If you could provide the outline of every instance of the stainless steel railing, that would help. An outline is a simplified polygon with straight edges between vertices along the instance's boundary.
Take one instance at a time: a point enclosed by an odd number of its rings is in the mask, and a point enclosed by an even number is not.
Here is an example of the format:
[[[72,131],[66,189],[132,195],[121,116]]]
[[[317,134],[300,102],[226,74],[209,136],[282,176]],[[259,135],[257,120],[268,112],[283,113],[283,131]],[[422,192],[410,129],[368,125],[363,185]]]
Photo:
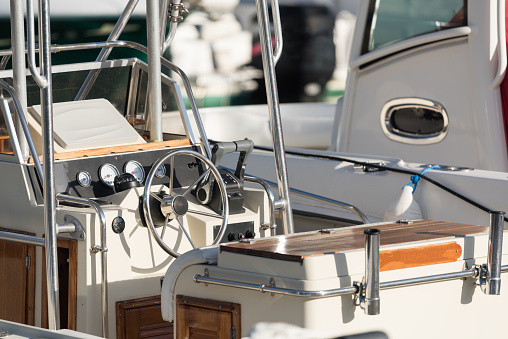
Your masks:
[[[117,41],[120,35],[123,31],[126,25],[139,1],[140,0],[129,0],[129,1],[123,12],[109,36],[107,40],[108,42],[113,41]],[[99,68],[98,70],[91,70],[88,75],[79,91],[74,100],[84,100],[88,94],[90,90],[97,78],[100,72]],[[101,62],[106,60],[110,54],[113,48],[102,48],[96,60],[96,61]]]
[[[38,176],[41,183],[43,182],[43,173],[42,166],[39,159],[33,140],[32,140],[27,121],[19,99],[15,90],[8,83],[1,79],[0,80],[0,87],[7,91],[10,95],[15,105],[17,116],[21,124],[23,132],[27,140],[30,152],[32,155],[36,170]],[[8,104],[3,105],[4,109],[9,109]],[[7,99],[2,99],[3,102]]]
[[[256,0],[257,13],[262,54],[264,76],[266,88],[268,108],[270,116],[270,121],[275,157],[275,167],[276,169],[279,194],[280,199],[283,203],[283,207],[281,211],[281,215],[285,234],[290,234],[294,233],[294,224],[290,201],[286,159],[284,145],[282,130],[282,125],[276,78],[275,69],[275,59],[273,54],[272,45],[271,33],[269,21],[267,0]]]
[[[294,194],[298,196],[337,207],[337,208],[342,209],[355,214],[361,219],[363,223],[367,224],[371,223],[368,218],[360,209],[353,205],[336,200],[321,196],[308,192],[293,188],[290,188],[290,193]],[[264,179],[256,179],[260,180],[273,187],[277,186],[277,183]],[[274,208],[279,208],[279,205]]]
[[[107,253],[108,251],[106,237],[107,233],[106,224],[106,219],[103,211],[99,204],[94,201],[84,198],[76,197],[58,193],[55,198],[60,202],[66,202],[78,204],[84,206],[93,208],[98,218],[100,225],[100,246],[94,245],[90,250],[91,253],[101,253],[101,297],[102,319],[102,335],[107,338],[109,329],[108,320],[108,292]]]
[[[269,208],[269,215],[270,223],[262,223],[261,229],[265,230],[269,229],[271,236],[276,235],[276,231],[277,227],[276,222],[276,209],[280,207],[277,200],[276,200],[273,192],[271,188],[267,182],[261,179],[251,176],[244,175],[244,179],[245,181],[258,184],[264,189],[267,195]]]
[[[502,245],[504,220],[504,212],[491,212],[489,237],[488,242],[488,264],[472,266],[461,271],[390,281],[380,283],[379,278],[380,265],[379,261],[381,232],[376,229],[365,229],[365,282],[356,282],[349,286],[334,289],[309,291],[276,287],[273,276],[268,284],[256,284],[209,277],[209,269],[205,269],[204,275],[195,274],[193,278],[195,283],[203,283],[209,285],[216,285],[297,297],[318,298],[355,294],[366,314],[375,315],[380,314],[380,301],[379,294],[380,290],[397,288],[469,278],[474,278],[471,284],[480,285],[485,294],[500,295],[500,274],[508,272],[508,265],[501,266]]]
[[[340,288],[324,290],[304,290],[290,289],[270,286],[270,283],[264,284],[254,284],[229,280],[213,278],[206,273],[203,275],[195,275],[193,279],[195,283],[201,283],[257,291],[297,297],[318,298],[332,297],[359,293],[361,289],[358,285],[354,285]],[[436,275],[427,276],[409,279],[405,279],[385,282],[379,285],[381,290],[419,285],[460,279],[477,277],[479,273],[478,268],[473,268],[468,270]],[[502,273],[508,272],[508,265],[502,267]]]

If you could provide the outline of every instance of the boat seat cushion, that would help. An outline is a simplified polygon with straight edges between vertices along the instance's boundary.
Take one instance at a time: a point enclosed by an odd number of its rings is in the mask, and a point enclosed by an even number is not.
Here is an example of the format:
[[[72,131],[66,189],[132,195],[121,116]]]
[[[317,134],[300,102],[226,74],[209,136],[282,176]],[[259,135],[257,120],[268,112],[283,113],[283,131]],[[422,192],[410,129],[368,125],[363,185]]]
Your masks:
[[[145,142],[137,132],[115,108],[107,99],[93,99],[89,100],[55,103],[53,107],[54,140],[65,151],[71,151],[94,148],[111,146],[126,145]],[[41,105],[34,105],[27,110],[39,125],[41,125]]]

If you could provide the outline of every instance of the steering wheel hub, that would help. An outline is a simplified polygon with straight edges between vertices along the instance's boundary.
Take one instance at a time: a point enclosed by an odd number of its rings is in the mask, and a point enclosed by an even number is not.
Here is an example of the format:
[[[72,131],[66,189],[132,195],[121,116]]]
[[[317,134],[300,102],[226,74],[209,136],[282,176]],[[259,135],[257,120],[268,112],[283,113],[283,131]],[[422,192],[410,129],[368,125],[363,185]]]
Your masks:
[[[186,198],[182,195],[172,196],[169,195],[162,198],[162,202],[160,206],[163,215],[169,215],[169,219],[175,219],[176,217],[183,216],[187,213],[188,209],[188,202]]]

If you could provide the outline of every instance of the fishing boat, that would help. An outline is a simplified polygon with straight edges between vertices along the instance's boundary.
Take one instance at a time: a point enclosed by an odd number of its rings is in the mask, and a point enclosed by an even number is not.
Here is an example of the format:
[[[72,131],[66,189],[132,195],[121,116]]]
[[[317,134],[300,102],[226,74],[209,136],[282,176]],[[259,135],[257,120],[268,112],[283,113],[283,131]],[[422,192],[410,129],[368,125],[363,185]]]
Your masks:
[[[506,295],[501,288],[504,266],[503,231],[507,173],[484,170],[459,170],[380,156],[325,152],[330,159],[285,154],[274,67],[282,49],[281,29],[276,0],[272,4],[276,46],[273,52],[267,1],[258,0],[257,9],[274,152],[255,150],[251,140],[209,141],[185,72],[161,56],[172,40],[184,9],[181,2],[146,1],[147,46],[117,39],[138,1],[130,0],[107,41],[66,45],[51,45],[50,0],[38,1],[39,40],[36,46],[32,0],[27,1],[25,46],[24,10],[19,1],[12,0],[13,46],[0,52],[3,67],[0,71],[2,138],[0,153],[0,228],[1,289],[0,332],[3,337],[104,337],[135,338],[153,336],[242,338],[269,337],[275,322],[287,331],[323,331],[322,338],[363,333],[365,338],[400,337],[503,337]],[[51,53],[92,49],[101,51],[95,61],[51,65]],[[468,13],[504,13],[503,3],[471,1],[467,1]],[[107,60],[110,48],[129,48],[147,54],[147,63],[135,58]],[[274,184],[250,174],[276,166]],[[305,179],[290,185],[288,169],[296,163]],[[186,110],[179,83],[165,74],[179,77],[192,109]],[[404,194],[386,214],[388,204],[399,196],[402,186]],[[364,8],[382,8],[371,1],[363,1]],[[330,192],[347,193],[343,202]],[[294,189],[307,182],[312,190]],[[411,215],[402,207],[409,201]],[[4,67],[12,58],[12,69]]]

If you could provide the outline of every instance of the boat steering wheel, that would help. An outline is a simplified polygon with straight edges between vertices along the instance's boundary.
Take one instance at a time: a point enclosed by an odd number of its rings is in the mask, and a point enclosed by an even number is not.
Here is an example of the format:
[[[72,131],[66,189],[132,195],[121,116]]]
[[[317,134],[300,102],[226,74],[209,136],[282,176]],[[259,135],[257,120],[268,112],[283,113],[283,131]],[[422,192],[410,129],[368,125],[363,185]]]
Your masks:
[[[193,248],[196,248],[180,219],[188,213],[214,217],[222,220],[219,231],[212,244],[218,244],[222,239],[225,232],[229,214],[229,207],[225,184],[222,179],[219,172],[212,162],[200,153],[190,150],[176,150],[168,153],[155,162],[147,176],[144,189],[143,203],[142,203],[146,223],[150,232],[162,249],[175,258],[181,255],[166,244],[163,239],[164,233],[170,220],[176,220],[184,234],[188,239]],[[222,207],[222,215],[212,211],[211,213],[194,210],[190,210],[187,197],[195,187],[205,179],[209,178],[211,172],[219,189],[221,195]],[[182,155],[189,155],[198,159],[205,166],[204,171],[196,181],[192,184],[181,194],[176,194],[173,188],[174,176],[174,158]],[[161,195],[151,191],[152,181],[158,168],[169,159],[170,163],[169,188],[169,194],[163,194]],[[160,204],[160,211],[165,217],[164,225],[161,234],[158,233],[154,224],[151,211],[152,206],[149,198],[156,199]]]

